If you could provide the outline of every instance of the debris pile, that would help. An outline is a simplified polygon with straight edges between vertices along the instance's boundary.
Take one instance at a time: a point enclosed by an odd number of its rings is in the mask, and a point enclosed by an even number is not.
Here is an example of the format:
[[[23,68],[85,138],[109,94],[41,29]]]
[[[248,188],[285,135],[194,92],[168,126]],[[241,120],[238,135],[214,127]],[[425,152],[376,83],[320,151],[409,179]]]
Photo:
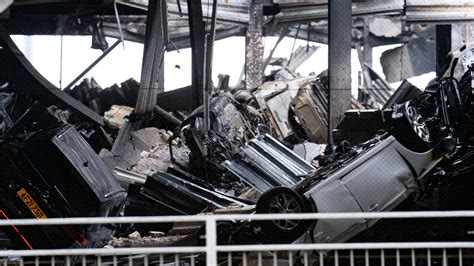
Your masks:
[[[119,248],[122,247],[149,247],[168,246],[181,240],[186,236],[175,235],[177,236],[164,236],[164,234],[160,234],[151,236],[146,236],[142,237],[139,232],[135,232],[125,237],[113,237],[109,242],[108,240],[108,245]]]
[[[92,80],[86,80],[67,93],[95,111],[95,114],[63,92],[56,92],[60,97],[52,102],[16,87],[17,82],[10,82],[0,88],[0,169],[0,210],[11,218],[195,215],[205,213],[294,213],[317,212],[375,212],[390,211],[412,198],[415,206],[457,208],[433,201],[457,195],[456,181],[472,175],[473,117],[474,65],[462,65],[464,74],[457,77],[447,75],[432,81],[423,92],[406,81],[394,92],[382,88],[383,82],[377,82],[378,92],[365,92],[382,108],[374,110],[352,98],[352,106],[334,132],[335,143],[328,143],[328,72],[301,78],[285,66],[268,76],[263,84],[253,89],[231,88],[225,85],[214,88],[209,100],[208,112],[204,106],[191,110],[179,91],[163,93],[159,99],[177,99],[170,108],[157,104],[148,112],[139,115],[132,110],[137,100],[138,83],[132,80],[103,90]],[[19,228],[21,235],[9,228],[4,232],[17,247],[49,248],[87,246],[167,246],[187,241],[202,245],[202,224],[183,225],[176,223],[155,224],[78,226],[62,226],[38,228]],[[353,219],[347,220],[296,221],[292,220],[252,222],[248,221],[221,222],[217,226],[218,244],[275,243],[290,243],[299,239],[310,239],[316,242],[335,242],[348,241],[376,224],[376,220]],[[460,66],[454,62],[449,73],[454,73]],[[52,93],[46,85],[41,87],[44,93]],[[444,193],[442,198],[434,196],[435,192]],[[6,46],[0,57],[9,51]]]

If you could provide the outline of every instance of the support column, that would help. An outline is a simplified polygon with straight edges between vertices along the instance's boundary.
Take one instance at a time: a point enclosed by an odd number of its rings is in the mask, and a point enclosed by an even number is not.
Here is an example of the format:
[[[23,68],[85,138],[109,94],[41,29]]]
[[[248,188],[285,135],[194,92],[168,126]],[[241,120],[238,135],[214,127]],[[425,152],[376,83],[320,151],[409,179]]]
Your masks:
[[[363,53],[364,63],[368,65],[368,66],[372,68],[373,61],[372,48],[370,44],[370,34],[369,23],[370,23],[369,19],[365,18],[364,21],[364,27],[363,38],[364,42],[363,47]]]
[[[359,44],[355,44],[357,51],[362,71],[363,84],[362,88],[368,90],[372,88],[371,79],[368,68],[369,66],[371,69],[373,63],[372,48],[370,44],[370,33],[369,26],[370,20],[366,17],[363,22],[364,23],[363,34],[363,42],[362,51]]]
[[[160,34],[162,35],[161,43],[159,43],[161,48],[159,51],[160,54],[157,59],[159,60],[155,66],[154,72],[155,74],[154,79],[155,85],[157,89],[156,92],[155,97],[157,97],[157,94],[163,93],[165,89],[164,87],[165,85],[165,56],[166,48],[168,44],[169,40],[168,29],[168,17],[167,0],[160,0],[161,8],[160,16],[161,22],[161,30]],[[156,105],[157,101],[156,99],[152,102]]]
[[[203,104],[202,96],[204,88],[204,73],[203,71],[205,59],[205,24],[203,20],[202,5],[201,0],[187,0],[190,34],[192,54],[192,99],[190,99],[192,102],[193,110]]]
[[[253,1],[250,7],[250,21],[246,33],[246,51],[245,74],[245,84],[247,89],[251,89],[254,88],[262,83],[263,79],[264,72],[263,67],[263,57],[264,49],[262,40],[263,32],[263,5],[262,0],[253,0]]]
[[[166,0],[159,0],[155,1],[151,1],[148,7],[146,33],[142,69],[139,92],[136,105],[136,113],[140,114],[146,112],[151,112],[156,104],[158,92],[164,92],[164,59],[165,49],[168,41],[167,22],[167,5]]]
[[[351,43],[352,13],[352,5],[351,0],[341,0],[337,1],[329,1],[329,51],[328,60],[329,88],[328,133],[328,142],[333,143],[332,131],[339,123],[342,119],[345,111],[350,107],[351,97]]]
[[[451,25],[436,25],[436,71],[438,78],[442,75],[444,71],[444,67],[447,63],[447,57],[448,53],[452,50],[451,47]]]

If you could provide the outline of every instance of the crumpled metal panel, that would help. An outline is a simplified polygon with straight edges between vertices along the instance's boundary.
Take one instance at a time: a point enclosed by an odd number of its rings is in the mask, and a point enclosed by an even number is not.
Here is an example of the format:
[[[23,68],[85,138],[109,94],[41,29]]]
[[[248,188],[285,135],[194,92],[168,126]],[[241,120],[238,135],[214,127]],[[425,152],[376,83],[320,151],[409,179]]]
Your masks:
[[[392,95],[387,101],[381,110],[385,110],[391,108],[395,104],[400,104],[407,101],[412,100],[418,97],[422,94],[422,91],[418,88],[405,79],[399,87]]]
[[[320,46],[310,45],[312,46],[306,45],[302,45],[297,48],[291,56],[290,59],[288,66],[287,65],[288,69],[294,72],[302,65],[318,50],[319,50]]]
[[[436,66],[434,58],[436,58],[436,43],[433,41],[427,40],[423,38],[417,38],[412,40],[406,45],[383,52],[380,60],[383,70],[388,82],[394,82],[431,72],[436,70]],[[429,30],[434,34],[434,29]]]
[[[382,107],[390,98],[394,91],[384,78],[382,77],[369,66],[365,63],[365,67],[368,73],[370,80],[371,78],[372,85],[370,89],[366,89],[364,88],[359,90],[358,100],[363,103],[373,108],[378,109]]]
[[[197,214],[210,207],[223,208],[227,207],[232,204],[243,205],[254,204],[254,202],[236,198],[226,194],[216,191],[212,187],[201,180],[177,168],[169,168],[167,172],[158,172],[148,177],[140,193],[159,204],[174,211],[178,214]]]
[[[261,110],[265,112],[275,130],[276,135],[282,140],[289,137],[294,134],[293,130],[288,123],[289,117],[288,111],[292,104],[292,100],[296,97],[299,90],[307,84],[317,79],[316,75],[307,77],[301,78],[294,78],[290,80],[279,80],[266,82],[260,86],[256,92],[254,92],[254,96]]]
[[[237,108],[235,104],[235,100],[230,92],[226,92],[210,99],[210,107],[211,131],[218,132],[221,136],[225,136],[225,143],[245,143],[250,137],[246,134],[253,131],[251,131],[242,114]],[[201,143],[204,135],[202,120],[203,106],[201,106],[188,115],[183,122],[184,128],[188,128],[184,132],[188,146],[192,146],[194,142],[203,154],[207,153],[209,146],[207,148]],[[191,132],[193,133],[191,135],[187,134]],[[189,130],[188,125],[190,125]]]
[[[327,118],[327,114],[328,106],[327,97],[321,85],[317,84],[314,89],[304,87],[299,90],[297,97],[295,97],[291,103],[291,108],[298,119],[300,124],[305,131],[310,140],[319,143],[327,143],[327,129],[328,125]]]
[[[450,52],[452,56],[453,60],[452,59],[446,71],[442,76],[442,78],[451,76],[451,71],[453,68],[453,77],[458,80],[462,80],[461,79],[463,75],[468,69],[472,61],[474,61],[474,44],[470,44],[466,46],[467,47],[462,46]]]
[[[222,165],[231,173],[239,177],[259,191],[264,192],[276,186],[285,186],[289,187],[293,186],[300,181],[311,172],[314,168],[299,157],[293,152],[284,146],[269,135],[264,135],[251,140],[243,147],[239,151],[236,159],[225,161]]]
[[[293,91],[287,90],[267,100],[266,104],[268,108],[268,116],[270,121],[274,126],[275,131],[279,138],[284,139],[292,135],[293,131],[291,127],[288,122],[289,118],[289,113],[288,111],[290,103],[294,96],[291,94],[294,94]]]
[[[111,172],[107,168],[87,142],[78,133],[73,127],[69,127],[60,134],[54,137],[52,141],[58,148],[69,160],[94,192],[98,199],[105,204],[112,202],[119,202],[125,198],[125,192]]]

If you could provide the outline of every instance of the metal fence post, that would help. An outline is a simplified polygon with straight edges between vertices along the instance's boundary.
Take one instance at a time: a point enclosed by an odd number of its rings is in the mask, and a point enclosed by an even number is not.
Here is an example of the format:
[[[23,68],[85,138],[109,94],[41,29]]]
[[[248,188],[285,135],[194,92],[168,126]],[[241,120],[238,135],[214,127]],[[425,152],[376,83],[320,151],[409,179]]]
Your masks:
[[[214,216],[210,215],[206,217],[206,253],[207,265],[217,265],[217,250],[216,245],[217,241],[216,236],[216,220]]]

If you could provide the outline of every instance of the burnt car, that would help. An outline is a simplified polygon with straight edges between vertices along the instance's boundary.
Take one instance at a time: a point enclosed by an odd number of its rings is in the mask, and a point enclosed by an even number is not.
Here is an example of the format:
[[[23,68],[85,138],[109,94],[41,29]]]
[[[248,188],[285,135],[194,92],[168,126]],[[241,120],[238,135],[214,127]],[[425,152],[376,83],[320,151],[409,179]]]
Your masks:
[[[417,99],[392,106],[391,128],[385,133],[357,146],[345,149],[345,151],[333,152],[321,160],[322,166],[292,187],[277,187],[267,191],[259,198],[256,207],[256,213],[358,212],[382,212],[391,211],[416,191],[418,195],[430,193],[435,185],[437,188],[450,187],[456,178],[452,177],[472,173],[473,145],[473,122],[474,114],[472,107],[474,84],[474,63],[471,63],[464,75],[458,80],[451,75],[432,81]],[[260,222],[256,225],[257,236],[261,242],[278,243],[292,242],[309,230],[314,242],[344,242],[375,224],[378,220],[349,219],[347,220],[323,220],[313,221],[279,220]]]
[[[122,211],[126,193],[95,152],[74,126],[57,120],[44,105],[34,101],[30,103],[24,99],[17,99],[18,95],[9,94],[23,105],[10,103],[3,105],[2,119],[9,121],[0,133],[0,209],[5,216],[11,219],[27,218],[38,219],[69,217],[98,217],[117,216]],[[78,226],[52,226],[6,227],[2,228],[17,248],[29,249],[103,246],[113,233],[114,228],[107,225]]]

